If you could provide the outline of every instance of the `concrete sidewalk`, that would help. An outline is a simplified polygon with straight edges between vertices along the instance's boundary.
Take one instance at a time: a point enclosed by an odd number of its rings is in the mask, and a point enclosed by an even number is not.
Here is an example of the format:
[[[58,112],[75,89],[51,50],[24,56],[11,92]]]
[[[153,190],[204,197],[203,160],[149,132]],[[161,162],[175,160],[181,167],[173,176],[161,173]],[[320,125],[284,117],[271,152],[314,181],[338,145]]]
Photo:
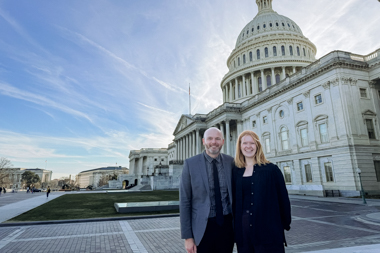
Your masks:
[[[65,194],[65,192],[52,192],[47,199],[45,192],[41,195],[34,195],[30,194],[26,195],[26,193],[8,193],[0,197],[0,201],[5,200],[9,201],[13,199],[4,199],[7,198],[12,198],[16,196],[15,194],[25,194],[27,198],[25,199],[14,202],[0,207],[0,223],[13,218],[21,214],[37,207],[52,200]]]
[[[374,244],[376,245],[371,245],[352,247],[345,248],[333,249],[317,251],[308,251],[308,253],[379,253],[380,251],[380,244]]]

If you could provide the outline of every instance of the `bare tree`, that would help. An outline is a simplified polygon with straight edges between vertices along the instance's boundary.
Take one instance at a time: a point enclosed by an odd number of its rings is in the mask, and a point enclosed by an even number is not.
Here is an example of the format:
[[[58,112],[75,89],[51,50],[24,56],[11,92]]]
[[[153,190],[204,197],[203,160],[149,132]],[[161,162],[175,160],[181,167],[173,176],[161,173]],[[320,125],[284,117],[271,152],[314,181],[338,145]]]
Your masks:
[[[12,168],[11,167],[13,166],[10,160],[6,158],[2,157],[0,159],[0,185],[5,185],[10,183],[10,176],[12,172]]]
[[[104,173],[102,173],[102,175],[99,180],[98,185],[98,187],[104,186],[104,185],[108,184],[108,183],[110,179],[110,177],[112,177],[111,175]]]

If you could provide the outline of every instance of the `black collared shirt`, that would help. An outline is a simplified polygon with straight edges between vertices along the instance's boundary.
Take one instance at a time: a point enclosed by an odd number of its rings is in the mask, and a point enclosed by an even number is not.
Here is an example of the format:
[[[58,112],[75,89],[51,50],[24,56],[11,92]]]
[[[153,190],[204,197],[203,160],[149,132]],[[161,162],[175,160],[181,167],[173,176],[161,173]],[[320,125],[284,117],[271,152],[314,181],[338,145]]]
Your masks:
[[[220,188],[222,200],[223,212],[224,216],[229,214],[229,210],[231,210],[229,200],[228,189],[226,180],[223,168],[223,160],[221,155],[219,154],[215,159],[218,172],[218,175]],[[215,199],[214,185],[213,168],[212,161],[213,163],[214,158],[210,157],[205,150],[203,153],[206,159],[206,165],[210,190],[210,204],[211,202],[209,218],[214,217],[216,216]]]

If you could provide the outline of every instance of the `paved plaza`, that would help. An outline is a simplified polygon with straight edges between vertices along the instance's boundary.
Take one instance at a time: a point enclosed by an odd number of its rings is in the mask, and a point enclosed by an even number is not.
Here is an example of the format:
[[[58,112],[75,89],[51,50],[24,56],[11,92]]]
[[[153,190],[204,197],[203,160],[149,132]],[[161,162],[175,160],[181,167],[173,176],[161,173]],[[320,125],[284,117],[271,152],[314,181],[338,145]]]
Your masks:
[[[42,225],[8,226],[0,226],[0,252],[4,253],[17,252],[39,253],[62,252],[115,252],[145,253],[149,252],[184,253],[183,242],[180,238],[180,230],[179,217],[121,220],[108,220],[96,222],[85,222]],[[322,198],[291,196],[292,212],[293,218],[290,231],[285,234],[289,246],[285,252],[311,252],[328,253],[359,252],[363,253],[380,252],[380,201],[368,201],[368,205],[362,205],[360,199],[350,200],[343,198]],[[15,206],[29,200],[24,200],[4,205],[1,197],[0,213],[3,213],[6,207],[13,204]],[[34,202],[43,202],[42,195],[33,196]],[[63,193],[57,193],[52,196],[59,196]]]

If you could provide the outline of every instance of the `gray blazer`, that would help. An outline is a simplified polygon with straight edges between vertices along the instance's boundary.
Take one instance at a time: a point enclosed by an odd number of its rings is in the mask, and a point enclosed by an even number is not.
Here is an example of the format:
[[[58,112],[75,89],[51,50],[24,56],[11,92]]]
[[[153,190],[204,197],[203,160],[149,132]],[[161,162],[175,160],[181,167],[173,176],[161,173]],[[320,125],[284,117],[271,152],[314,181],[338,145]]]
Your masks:
[[[181,234],[182,239],[194,238],[196,246],[200,243],[205,231],[210,211],[210,191],[208,179],[208,175],[206,169],[206,160],[203,153],[187,159],[185,159],[180,185],[180,212]],[[231,181],[233,158],[225,154],[221,154],[223,162],[223,167],[227,183],[230,203],[232,206],[232,192]]]

